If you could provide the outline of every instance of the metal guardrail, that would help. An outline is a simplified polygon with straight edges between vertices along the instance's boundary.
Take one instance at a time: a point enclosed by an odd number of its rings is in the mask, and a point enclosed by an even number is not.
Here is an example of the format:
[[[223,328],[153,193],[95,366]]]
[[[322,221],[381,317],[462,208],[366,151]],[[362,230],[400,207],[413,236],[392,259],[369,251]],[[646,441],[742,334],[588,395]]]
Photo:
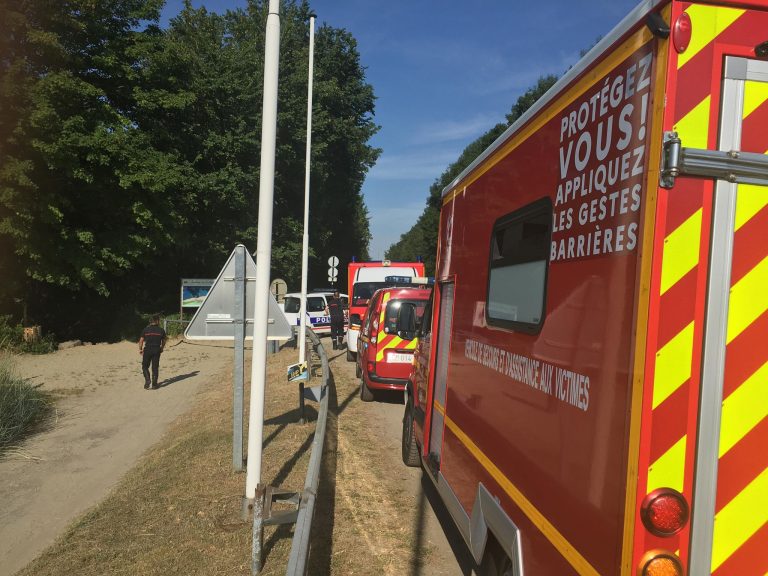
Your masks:
[[[318,412],[318,416],[304,489],[299,507],[286,574],[288,576],[305,576],[309,551],[311,528],[319,482],[321,462],[326,428],[328,407],[328,397],[327,388],[330,371],[328,357],[317,335],[308,330],[308,335],[313,345],[314,350],[320,358],[322,369],[321,396]]]

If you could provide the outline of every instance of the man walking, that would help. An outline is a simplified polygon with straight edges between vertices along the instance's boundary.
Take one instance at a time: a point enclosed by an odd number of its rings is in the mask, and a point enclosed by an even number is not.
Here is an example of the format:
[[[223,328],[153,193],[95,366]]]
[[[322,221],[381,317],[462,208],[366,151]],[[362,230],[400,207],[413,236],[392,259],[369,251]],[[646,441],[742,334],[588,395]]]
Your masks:
[[[326,310],[330,314],[331,328],[331,336],[334,350],[340,349],[342,344],[344,332],[344,312],[343,305],[340,298],[339,291],[335,290],[332,298],[329,299]]]
[[[144,389],[157,389],[158,385],[159,365],[160,355],[163,351],[167,337],[165,331],[159,326],[160,316],[156,314],[151,317],[151,323],[142,332],[139,342],[139,353],[143,355],[142,362],[142,370],[145,382]],[[151,382],[149,370],[150,362],[152,367],[152,377]]]

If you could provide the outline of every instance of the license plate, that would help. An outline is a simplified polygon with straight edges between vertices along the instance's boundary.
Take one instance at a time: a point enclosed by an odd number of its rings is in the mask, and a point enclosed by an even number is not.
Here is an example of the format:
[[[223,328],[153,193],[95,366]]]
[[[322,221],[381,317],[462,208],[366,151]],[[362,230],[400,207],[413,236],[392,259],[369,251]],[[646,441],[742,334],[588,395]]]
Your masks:
[[[390,353],[387,358],[389,362],[394,363],[411,363],[413,358],[413,354],[395,353]]]

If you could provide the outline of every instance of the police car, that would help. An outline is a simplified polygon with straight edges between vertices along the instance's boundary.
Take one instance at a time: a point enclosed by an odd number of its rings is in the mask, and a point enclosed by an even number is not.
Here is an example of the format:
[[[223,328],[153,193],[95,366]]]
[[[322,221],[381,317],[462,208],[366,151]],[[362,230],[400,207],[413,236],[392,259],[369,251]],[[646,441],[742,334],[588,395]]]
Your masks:
[[[330,334],[330,315],[326,313],[327,304],[333,295],[333,291],[324,290],[308,292],[306,310],[308,321],[306,326],[310,326],[314,332],[319,335]],[[280,305],[289,323],[294,326],[300,326],[300,318],[299,318],[301,299],[301,293],[289,293],[284,296],[283,302]],[[348,295],[344,294],[340,294],[340,298],[345,314],[345,327],[348,321]]]

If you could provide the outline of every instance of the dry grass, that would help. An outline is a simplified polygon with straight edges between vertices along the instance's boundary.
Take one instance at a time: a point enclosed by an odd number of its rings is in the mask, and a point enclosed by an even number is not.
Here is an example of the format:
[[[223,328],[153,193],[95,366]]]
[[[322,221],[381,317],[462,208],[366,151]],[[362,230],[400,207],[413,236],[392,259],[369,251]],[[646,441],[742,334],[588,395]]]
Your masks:
[[[423,565],[429,552],[414,543],[413,524],[413,498],[398,480],[403,464],[398,460],[399,454],[392,456],[381,449],[381,442],[372,428],[367,413],[372,405],[363,404],[359,398],[359,380],[353,377],[351,365],[345,365],[342,355],[331,366],[334,386],[331,391],[326,449],[323,460],[323,473],[318,502],[318,512],[313,528],[313,549],[310,559],[309,574],[355,575],[396,575],[421,573],[413,567]]]
[[[74,524],[57,543],[21,572],[19,576],[98,575],[250,575],[251,524],[240,521],[240,507],[246,477],[231,470],[232,402],[231,373],[221,385],[204,393],[195,408],[177,421],[170,431],[117,486],[108,498]],[[357,381],[339,359],[331,365],[333,375],[329,392],[329,414],[320,485],[314,519],[308,575],[394,575],[419,573],[429,554],[414,543],[411,521],[414,500],[389,472],[400,462],[382,456],[358,395]],[[263,477],[270,485],[302,490],[315,426],[315,404],[307,402],[308,424],[298,425],[297,385],[285,383],[285,366],[295,361],[296,351],[289,349],[270,357],[265,413]],[[266,528],[264,575],[284,574],[292,539],[292,527]]]
[[[58,542],[24,570],[19,575],[160,575],[172,574],[227,575],[250,574],[251,524],[242,522],[240,516],[241,499],[244,492],[245,475],[232,472],[232,376],[223,374],[222,385],[205,392],[193,410],[179,419],[168,433],[119,484],[108,498],[75,523]],[[285,350],[270,358],[265,413],[263,477],[268,483],[298,490],[303,486],[315,421],[302,425],[296,423],[298,399],[295,385],[285,383],[285,366],[295,360],[295,350]],[[292,536],[290,528],[267,528],[264,538],[266,557],[263,575],[284,574]]]

